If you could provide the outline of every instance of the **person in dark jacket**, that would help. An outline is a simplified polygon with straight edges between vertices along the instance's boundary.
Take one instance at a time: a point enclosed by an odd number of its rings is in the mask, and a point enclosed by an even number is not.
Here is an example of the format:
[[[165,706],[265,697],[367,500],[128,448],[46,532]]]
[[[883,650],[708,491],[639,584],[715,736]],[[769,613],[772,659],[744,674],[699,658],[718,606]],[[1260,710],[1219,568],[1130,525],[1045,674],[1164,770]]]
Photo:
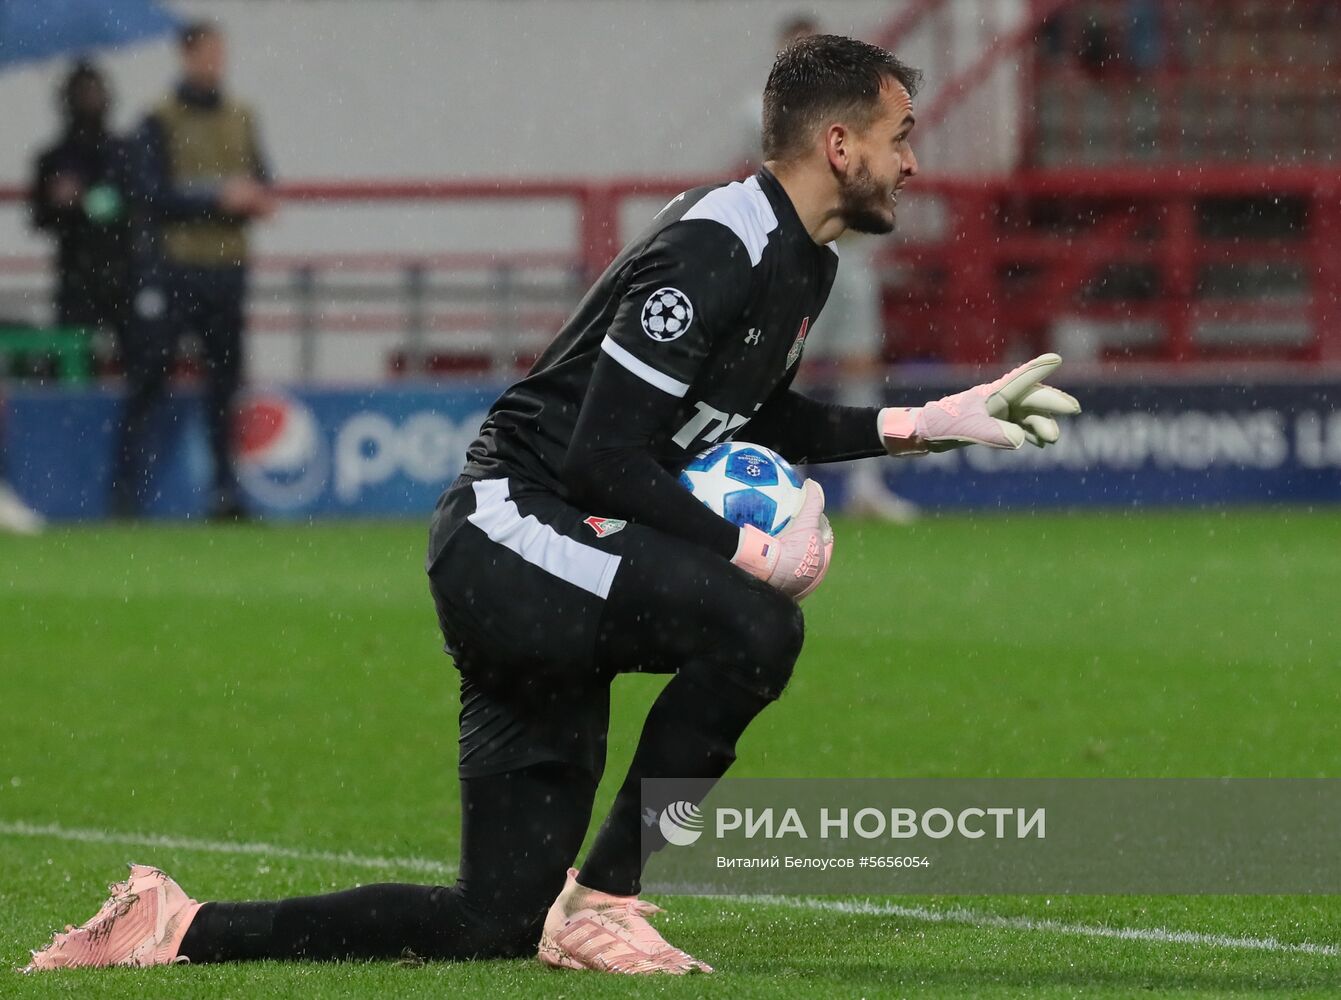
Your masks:
[[[138,514],[153,450],[151,418],[167,387],[169,371],[179,338],[190,331],[199,337],[203,350],[204,399],[214,471],[210,515],[219,520],[245,517],[231,457],[231,416],[243,369],[244,304],[247,272],[247,228],[251,221],[269,217],[275,209],[269,174],[251,110],[223,92],[226,47],[221,29],[210,21],[188,25],[180,35],[182,77],[177,87],[152,110],[131,140],[137,219],[134,292],[125,353],[128,394],[119,438],[112,501],[117,515]]]
[[[99,67],[82,60],[73,65],[58,89],[58,104],[62,121],[59,137],[35,157],[28,197],[31,221],[36,229],[52,234],[56,241],[54,308],[58,325],[105,331],[121,337],[128,311],[129,279],[128,255],[130,230],[126,190],[128,182],[125,144],[112,134],[107,124],[111,108],[111,91]],[[4,456],[0,453],[0,529],[29,534],[40,531],[44,521],[6,481]]]
[[[120,334],[124,324],[128,297],[128,236],[126,148],[106,127],[111,105],[110,90],[99,68],[83,60],[73,66],[58,92],[64,124],[59,138],[36,157],[29,201],[33,226],[54,235],[57,242],[55,308],[58,322],[63,326],[97,328]]]

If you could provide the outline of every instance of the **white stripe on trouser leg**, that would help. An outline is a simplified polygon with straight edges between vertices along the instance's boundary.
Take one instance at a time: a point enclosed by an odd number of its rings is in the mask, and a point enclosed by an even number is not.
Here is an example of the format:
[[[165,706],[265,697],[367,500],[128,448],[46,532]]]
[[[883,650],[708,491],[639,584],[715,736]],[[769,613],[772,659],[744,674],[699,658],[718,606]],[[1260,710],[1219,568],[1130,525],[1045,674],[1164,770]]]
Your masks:
[[[607,598],[612,582],[620,563],[620,558],[561,534],[532,515],[522,516],[515,502],[511,500],[508,479],[476,481],[473,485],[477,510],[468,517],[468,521],[483,530],[491,540],[502,545],[543,570],[603,599]]]

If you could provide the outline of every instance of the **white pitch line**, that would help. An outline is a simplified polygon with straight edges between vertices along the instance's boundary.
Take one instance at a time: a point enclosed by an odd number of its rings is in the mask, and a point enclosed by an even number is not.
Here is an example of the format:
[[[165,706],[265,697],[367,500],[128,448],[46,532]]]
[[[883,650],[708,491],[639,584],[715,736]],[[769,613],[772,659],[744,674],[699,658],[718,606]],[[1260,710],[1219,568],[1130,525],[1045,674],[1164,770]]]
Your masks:
[[[1245,937],[1156,928],[1129,928],[1073,923],[1020,916],[1006,916],[956,907],[941,909],[882,903],[765,896],[736,896],[720,898],[800,910],[810,910],[869,916],[889,916],[921,922],[1167,944],[1188,944],[1214,948],[1341,957],[1341,946],[1282,942],[1274,938]],[[456,865],[418,857],[401,858],[340,852],[303,850],[260,842],[240,842],[62,827],[58,825],[0,821],[0,835],[70,842],[167,849],[333,863],[368,869],[407,871],[446,876],[456,874]]]
[[[59,841],[222,854],[245,855],[293,860],[331,863],[370,869],[408,871],[434,875],[454,875],[457,869],[455,865],[418,857],[404,858],[360,855],[350,852],[315,851],[291,848],[260,842],[242,842],[213,840],[153,834],[123,833],[92,829],[67,828],[57,824],[40,824],[0,821],[0,835],[54,840]]]
[[[754,901],[765,901],[796,908],[865,915],[894,916],[917,921],[1087,937],[1142,941],[1163,944],[1190,944],[1218,948],[1315,955],[1334,957],[1341,954],[1341,947],[1323,944],[1282,942],[1274,938],[1245,937],[1156,928],[1130,928],[1072,923],[1021,916],[1006,916],[956,907],[941,910],[892,904],[771,897],[754,897]]]

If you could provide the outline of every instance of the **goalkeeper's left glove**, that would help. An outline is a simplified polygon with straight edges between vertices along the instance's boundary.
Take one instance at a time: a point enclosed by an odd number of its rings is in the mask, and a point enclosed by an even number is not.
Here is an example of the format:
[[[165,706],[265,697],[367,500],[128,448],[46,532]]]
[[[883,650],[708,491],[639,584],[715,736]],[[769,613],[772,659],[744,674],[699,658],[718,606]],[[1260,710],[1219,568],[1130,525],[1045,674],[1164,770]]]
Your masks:
[[[803,483],[801,507],[778,536],[772,536],[752,525],[741,527],[737,550],[731,561],[735,565],[799,601],[814,591],[824,579],[832,557],[833,535],[828,519],[823,513],[824,495],[819,483],[809,479]]]
[[[1040,381],[1061,365],[1061,356],[1049,353],[1025,363],[995,381],[914,408],[883,408],[879,415],[879,429],[887,450],[893,455],[911,455],[942,451],[974,443],[1002,449],[1018,449],[1027,441],[1039,447],[1056,442],[1061,432],[1055,417],[1080,413],[1080,403],[1073,397]]]

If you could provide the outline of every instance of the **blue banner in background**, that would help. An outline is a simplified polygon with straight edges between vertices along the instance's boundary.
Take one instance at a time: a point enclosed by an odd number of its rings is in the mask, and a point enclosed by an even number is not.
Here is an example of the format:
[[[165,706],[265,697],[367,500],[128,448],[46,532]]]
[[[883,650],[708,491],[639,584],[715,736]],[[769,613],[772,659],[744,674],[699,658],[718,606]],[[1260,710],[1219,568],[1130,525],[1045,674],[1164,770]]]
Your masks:
[[[1067,383],[1084,402],[1085,413],[1069,422],[1058,446],[1009,452],[980,448],[885,463],[891,483],[900,494],[931,509],[968,509],[1341,501],[1341,412],[1333,408],[1338,386],[1328,382],[1280,382],[1240,385],[1171,383]],[[428,516],[441,490],[458,474],[465,451],[500,387],[443,385],[352,390],[287,388],[253,390],[242,401],[237,424],[239,478],[250,507],[267,516]],[[50,518],[96,519],[106,514],[111,457],[120,400],[111,390],[17,390],[7,397],[4,437],[8,476],[22,496]],[[199,399],[185,392],[173,397],[160,413],[157,463],[146,513],[163,517],[198,517],[207,509],[210,462]],[[890,397],[904,403],[934,398],[961,387],[929,382],[902,386]],[[831,490],[835,507],[841,502],[841,478],[822,468],[814,470]],[[749,440],[748,426],[737,436]]]
[[[1156,382],[1087,384],[1067,381],[1064,386],[1082,400],[1083,414],[1064,421],[1061,441],[1043,450],[1027,445],[1017,452],[974,447],[890,463],[892,484],[901,495],[929,508],[956,508],[1167,505],[1341,501],[1341,412],[1334,410],[1339,385],[1325,382],[1217,383]],[[930,400],[959,389],[953,384],[926,384],[896,393],[900,402]]]
[[[459,473],[466,450],[499,390],[494,388],[401,388],[364,390],[256,389],[242,397],[235,424],[237,474],[249,508],[267,516],[294,518],[333,515],[379,516],[428,515],[445,485]],[[13,392],[6,397],[5,451],[8,476],[20,495],[48,517],[63,519],[99,518],[106,515],[120,395],[109,390],[49,390]],[[172,396],[159,412],[154,469],[145,508],[149,517],[201,517],[207,510],[212,469],[200,399],[194,392]]]

